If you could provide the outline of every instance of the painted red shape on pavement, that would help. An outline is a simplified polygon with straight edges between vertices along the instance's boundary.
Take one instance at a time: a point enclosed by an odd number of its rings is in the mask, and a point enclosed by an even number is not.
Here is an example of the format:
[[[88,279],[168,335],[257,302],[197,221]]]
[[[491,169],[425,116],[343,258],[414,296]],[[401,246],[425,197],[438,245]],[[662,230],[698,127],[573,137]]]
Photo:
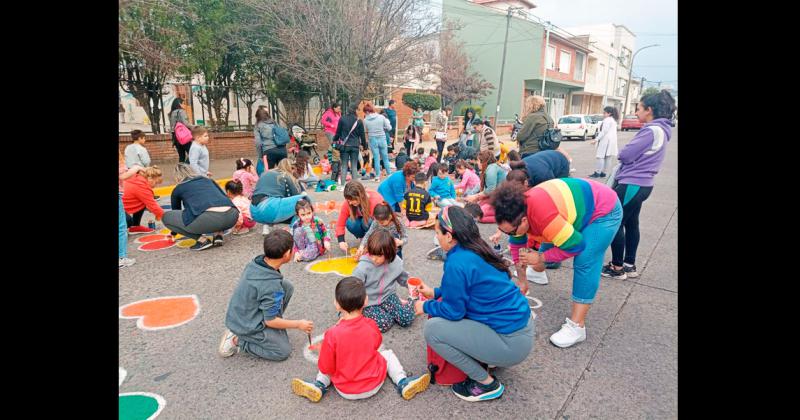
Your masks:
[[[200,309],[199,302],[196,295],[186,295],[182,296],[170,296],[146,299],[131,303],[123,306],[119,308],[119,317],[125,319],[133,319],[138,318],[137,323],[138,328],[146,330],[158,330],[176,327],[187,323],[196,317]]]
[[[163,240],[158,240],[146,243],[136,248],[141,251],[151,251],[160,250],[164,249],[169,248],[175,245],[175,242],[171,239],[161,239]]]

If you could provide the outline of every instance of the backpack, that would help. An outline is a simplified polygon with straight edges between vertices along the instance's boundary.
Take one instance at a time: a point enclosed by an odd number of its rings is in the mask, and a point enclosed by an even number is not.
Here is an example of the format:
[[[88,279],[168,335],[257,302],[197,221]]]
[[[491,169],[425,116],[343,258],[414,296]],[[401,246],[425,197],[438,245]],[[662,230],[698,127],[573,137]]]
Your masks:
[[[272,128],[273,136],[273,141],[276,146],[284,146],[290,142],[290,138],[287,130],[279,125],[274,123]]]
[[[548,129],[547,127],[543,134],[538,141],[539,148],[541,151],[548,150],[554,150],[558,148],[562,139],[562,136],[559,129],[550,127],[552,126],[552,119],[547,116]]]
[[[191,131],[186,127],[186,125],[181,122],[177,122],[174,129],[175,135],[177,140],[180,145],[184,145],[188,143],[193,139]]]
[[[427,360],[428,364],[427,368],[431,375],[431,384],[448,385],[452,385],[466,380],[467,376],[466,374],[455,366],[451,364],[439,355],[428,345],[427,348]]]

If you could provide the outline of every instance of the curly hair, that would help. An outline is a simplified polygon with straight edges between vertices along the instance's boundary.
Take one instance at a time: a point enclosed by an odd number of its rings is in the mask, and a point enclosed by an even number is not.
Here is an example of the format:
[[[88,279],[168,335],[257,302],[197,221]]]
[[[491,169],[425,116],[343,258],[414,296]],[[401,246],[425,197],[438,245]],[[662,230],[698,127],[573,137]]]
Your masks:
[[[671,94],[667,90],[663,90],[657,93],[646,95],[641,98],[641,104],[643,109],[649,108],[652,109],[654,119],[661,118],[671,119],[676,111],[675,101]]]
[[[507,222],[513,225],[517,224],[521,218],[527,211],[527,206],[525,198],[525,188],[518,183],[512,182],[504,182],[490,194],[490,203],[495,210],[495,217],[497,224]]]
[[[404,177],[408,178],[409,177],[414,175],[419,172],[419,166],[417,162],[414,161],[410,161],[405,163],[402,170]]]

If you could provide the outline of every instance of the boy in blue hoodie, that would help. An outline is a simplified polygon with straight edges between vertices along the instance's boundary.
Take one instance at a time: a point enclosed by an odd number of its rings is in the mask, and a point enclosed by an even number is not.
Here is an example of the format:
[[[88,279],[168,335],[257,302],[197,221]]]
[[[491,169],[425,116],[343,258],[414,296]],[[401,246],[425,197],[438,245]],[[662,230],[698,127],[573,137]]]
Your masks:
[[[456,204],[456,195],[454,183],[448,173],[448,165],[444,163],[436,164],[436,176],[431,178],[431,184],[428,191],[435,204],[439,207],[443,207]]]
[[[264,237],[264,253],[247,264],[229,302],[225,322],[227,329],[222,338],[218,351],[222,357],[230,357],[241,350],[252,355],[269,360],[280,361],[287,359],[291,352],[287,329],[297,329],[309,334],[313,331],[313,322],[308,320],[290,320],[282,318],[293,293],[293,285],[280,273],[280,267],[292,260],[294,242],[291,234],[281,229],[273,231]]]

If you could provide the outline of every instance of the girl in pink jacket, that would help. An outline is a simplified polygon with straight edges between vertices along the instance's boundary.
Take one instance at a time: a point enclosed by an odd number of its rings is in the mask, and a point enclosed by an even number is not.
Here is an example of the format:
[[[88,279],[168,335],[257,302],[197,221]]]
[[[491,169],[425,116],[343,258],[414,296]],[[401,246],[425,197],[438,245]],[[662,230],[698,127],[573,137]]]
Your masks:
[[[462,177],[462,181],[456,187],[456,189],[461,189],[465,197],[470,195],[477,194],[480,190],[481,183],[480,179],[468,163],[463,160],[459,160],[456,164],[456,169],[458,173]]]

